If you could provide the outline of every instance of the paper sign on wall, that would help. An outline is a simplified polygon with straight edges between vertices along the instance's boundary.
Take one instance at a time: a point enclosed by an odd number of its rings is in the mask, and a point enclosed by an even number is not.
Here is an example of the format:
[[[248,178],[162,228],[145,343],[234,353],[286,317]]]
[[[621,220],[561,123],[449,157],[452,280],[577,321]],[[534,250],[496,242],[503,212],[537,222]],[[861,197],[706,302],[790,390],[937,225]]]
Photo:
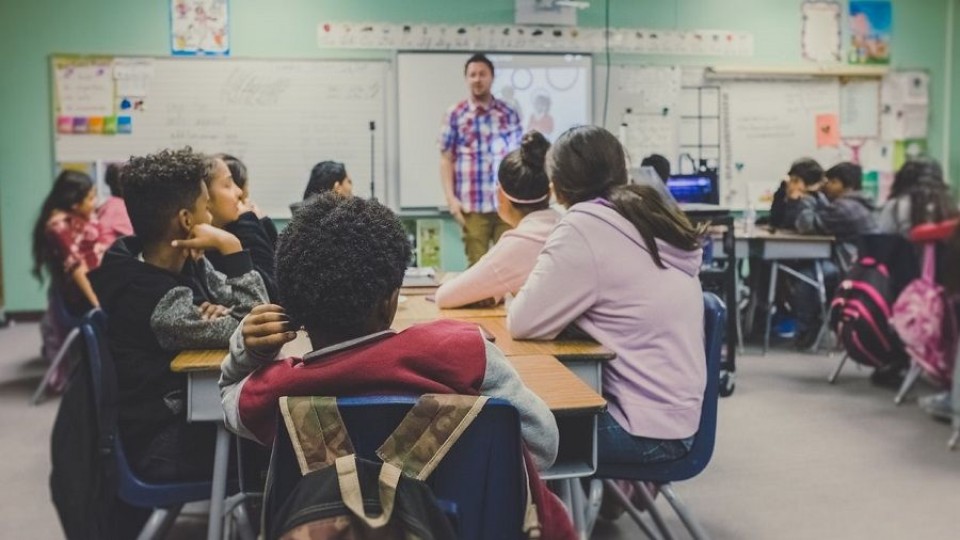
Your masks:
[[[837,147],[840,141],[839,132],[839,123],[837,114],[821,114],[816,116],[816,140],[818,148],[829,147]]]
[[[803,2],[802,9],[803,24],[802,29],[802,52],[804,59],[817,62],[839,62],[841,58],[841,7],[837,2],[817,1]]]
[[[171,50],[173,55],[229,55],[230,47],[229,39],[228,0],[170,0],[171,12]]]
[[[95,62],[84,64],[67,64],[56,68],[55,73],[59,114],[65,117],[101,117],[113,115],[114,105],[114,85],[111,62],[106,60],[101,62]]]

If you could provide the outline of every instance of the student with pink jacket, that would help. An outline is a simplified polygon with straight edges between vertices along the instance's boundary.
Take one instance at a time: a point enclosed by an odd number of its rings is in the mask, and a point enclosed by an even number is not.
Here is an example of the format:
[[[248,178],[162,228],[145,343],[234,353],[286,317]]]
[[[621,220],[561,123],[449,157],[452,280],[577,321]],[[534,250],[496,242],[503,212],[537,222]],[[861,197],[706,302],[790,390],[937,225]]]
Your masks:
[[[703,339],[703,299],[698,273],[701,262],[700,233],[679,210],[666,203],[653,187],[629,185],[624,150],[616,138],[602,127],[589,126],[573,128],[560,136],[548,154],[545,165],[559,203],[569,208],[547,241],[527,282],[510,305],[507,323],[513,338],[551,340],[572,324],[617,354],[615,359],[604,365],[603,391],[609,410],[600,417],[598,428],[598,460],[603,463],[652,463],[680,458],[690,450],[699,422],[706,375]]]
[[[436,303],[441,308],[454,308],[490,299],[497,303],[508,293],[516,294],[528,277],[547,238],[560,218],[560,214],[549,207],[550,190],[548,178],[544,170],[544,160],[550,144],[543,135],[536,131],[530,131],[523,136],[520,148],[509,153],[500,164],[498,172],[498,216],[513,228],[502,235],[496,244],[474,265],[452,280],[442,285],[436,292]]]

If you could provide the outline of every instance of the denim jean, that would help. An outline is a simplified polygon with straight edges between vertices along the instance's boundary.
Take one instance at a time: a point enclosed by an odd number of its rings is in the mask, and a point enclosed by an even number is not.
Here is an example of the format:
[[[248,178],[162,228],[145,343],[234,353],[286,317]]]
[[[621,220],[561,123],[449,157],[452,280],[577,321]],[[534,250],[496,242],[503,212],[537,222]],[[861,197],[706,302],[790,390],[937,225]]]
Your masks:
[[[687,454],[692,446],[695,436],[677,440],[664,440],[635,436],[626,431],[607,411],[598,417],[598,462],[603,463],[630,464],[648,464],[672,461],[682,458]]]

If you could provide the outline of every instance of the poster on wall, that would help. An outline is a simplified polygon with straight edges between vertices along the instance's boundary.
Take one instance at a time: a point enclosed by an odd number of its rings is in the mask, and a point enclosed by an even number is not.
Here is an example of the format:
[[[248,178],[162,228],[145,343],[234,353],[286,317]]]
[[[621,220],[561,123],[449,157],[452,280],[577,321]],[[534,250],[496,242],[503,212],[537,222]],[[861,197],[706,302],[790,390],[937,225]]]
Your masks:
[[[577,22],[577,12],[575,7],[558,5],[555,0],[515,0],[515,24],[522,24],[576,26]]]
[[[849,7],[849,15],[850,35],[849,64],[881,64],[885,65],[890,63],[892,27],[892,8],[890,0],[850,0]]]
[[[214,55],[225,56],[230,54],[229,31],[229,17],[228,0],[171,0],[171,51],[173,55],[192,56]]]
[[[805,60],[823,63],[828,62],[841,62],[841,16],[842,10],[839,3],[831,1],[805,1],[801,8],[803,22],[801,35],[802,39],[802,54]]]

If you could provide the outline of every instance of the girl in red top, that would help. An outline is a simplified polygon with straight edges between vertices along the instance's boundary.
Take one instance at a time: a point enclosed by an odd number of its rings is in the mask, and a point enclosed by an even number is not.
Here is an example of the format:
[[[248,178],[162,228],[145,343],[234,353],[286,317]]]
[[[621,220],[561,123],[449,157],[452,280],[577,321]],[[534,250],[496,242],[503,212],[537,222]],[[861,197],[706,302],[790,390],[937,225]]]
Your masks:
[[[98,307],[99,303],[87,277],[87,272],[98,266],[107,246],[101,241],[101,232],[94,214],[96,193],[92,179],[85,173],[66,170],[57,177],[51,190],[46,198],[33,230],[33,275],[42,282],[45,269],[51,279],[51,302],[55,301],[54,294],[58,294],[69,315],[79,316],[92,307]],[[61,309],[48,309],[41,328],[44,339],[44,356],[50,358],[56,353],[65,333]]]

